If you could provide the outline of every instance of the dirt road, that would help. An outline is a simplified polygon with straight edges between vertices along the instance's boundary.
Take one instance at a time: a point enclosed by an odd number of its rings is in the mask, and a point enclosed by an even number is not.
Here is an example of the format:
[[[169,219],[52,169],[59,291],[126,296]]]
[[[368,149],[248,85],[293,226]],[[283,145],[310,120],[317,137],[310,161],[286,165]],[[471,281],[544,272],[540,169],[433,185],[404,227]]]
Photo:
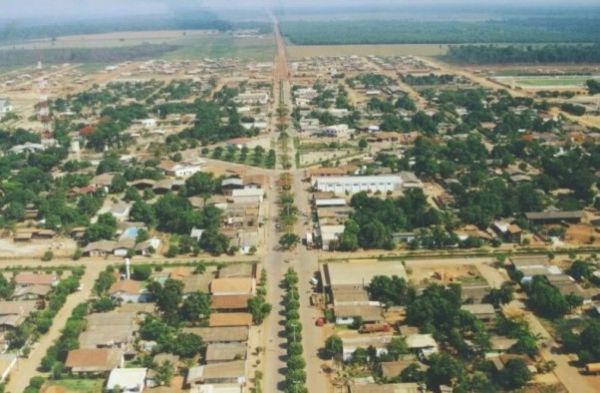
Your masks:
[[[104,266],[97,264],[92,264],[87,266],[84,274],[80,281],[83,286],[82,290],[69,295],[65,303],[55,317],[52,325],[48,333],[42,336],[40,340],[32,350],[27,358],[20,358],[16,367],[11,374],[9,382],[6,387],[6,392],[11,393],[22,393],[28,385],[30,378],[41,374],[37,370],[48,349],[60,336],[62,330],[75,307],[89,298],[95,281]]]

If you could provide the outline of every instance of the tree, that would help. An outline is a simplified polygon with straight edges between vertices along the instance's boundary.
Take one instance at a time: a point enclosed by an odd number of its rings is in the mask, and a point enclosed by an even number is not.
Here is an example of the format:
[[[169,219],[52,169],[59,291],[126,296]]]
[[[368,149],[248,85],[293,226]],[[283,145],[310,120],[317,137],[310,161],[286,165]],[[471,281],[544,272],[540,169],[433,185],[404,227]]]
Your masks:
[[[170,344],[170,352],[174,354],[183,358],[191,358],[198,354],[201,350],[203,346],[203,341],[201,337],[195,334],[191,333],[179,333],[175,338]]]
[[[407,347],[406,343],[403,338],[393,337],[391,341],[387,346],[388,355],[390,355],[394,360],[398,360],[401,355],[409,353],[408,347]]]
[[[96,300],[93,304],[93,308],[95,312],[107,312],[113,310],[116,306],[115,302],[109,297],[105,296],[104,296]]]
[[[0,298],[4,299],[8,299],[12,296],[14,289],[14,284],[10,281],[7,280],[5,276],[0,274]]]
[[[430,366],[426,373],[426,382],[428,387],[433,390],[437,391],[440,385],[452,385],[452,381],[462,375],[464,369],[462,364],[461,364],[451,356],[445,353],[443,354],[434,354],[429,358]]]
[[[201,248],[213,255],[217,256],[222,254],[226,252],[229,246],[230,240],[228,237],[220,233],[215,229],[211,228],[204,231],[200,240],[199,244]]]
[[[296,234],[292,233],[286,233],[280,238],[279,243],[282,248],[286,250],[290,249],[298,243],[300,239],[299,238]]]
[[[152,267],[149,265],[135,265],[132,269],[132,276],[131,274],[132,279],[140,281],[144,281],[149,279],[152,273]]]
[[[410,287],[404,279],[394,275],[392,276],[375,276],[371,281],[367,289],[372,299],[382,302],[389,306],[396,305],[400,306],[405,305],[412,301],[415,295],[414,289]]]
[[[111,213],[100,214],[96,223],[89,226],[86,231],[84,237],[87,242],[92,242],[97,241],[102,239],[109,240],[113,238],[117,228],[117,223],[115,218]]]
[[[124,191],[127,187],[127,181],[124,176],[120,174],[116,174],[111,181],[110,190],[113,193],[120,193]]]
[[[211,305],[211,300],[209,295],[205,293],[201,292],[195,292],[188,295],[184,301],[181,307],[181,316],[187,321],[192,322],[196,322],[206,318],[210,315]]]
[[[168,340],[173,330],[174,329],[156,317],[151,316],[143,320],[139,330],[140,337],[144,340],[151,341],[164,342]]]
[[[586,86],[588,90],[589,95],[591,95],[600,94],[600,81],[594,79],[590,79],[586,81]]]
[[[158,365],[154,368],[155,372],[154,379],[156,383],[160,386],[169,386],[174,373],[175,369],[174,365],[169,361],[165,361]]]
[[[358,143],[358,146],[360,150],[363,150],[367,148],[368,144],[367,140],[363,138],[361,138]]]
[[[267,303],[264,296],[256,296],[248,299],[248,310],[252,315],[254,324],[261,324],[264,319],[268,316],[272,308],[271,304]]]
[[[589,324],[581,333],[579,338],[580,346],[579,357],[582,362],[591,363],[600,361],[600,322],[596,320],[592,320]]]
[[[208,195],[213,194],[216,190],[217,182],[214,178],[212,173],[208,172],[197,172],[188,178],[185,182],[184,194],[187,196],[204,195]]]
[[[521,359],[510,359],[505,365],[504,369],[500,373],[499,380],[504,387],[511,390],[518,389],[526,385],[531,378],[531,373],[527,367],[526,363]]]
[[[502,304],[509,303],[513,298],[513,286],[509,283],[503,283],[501,287],[497,289],[493,287],[487,295],[486,295],[484,300],[492,304],[496,307],[498,307]]]
[[[101,295],[105,293],[116,281],[116,278],[114,272],[110,270],[106,270],[101,272],[99,276],[94,285],[94,290],[96,294]]]
[[[148,290],[156,300],[157,307],[161,312],[166,322],[171,325],[176,324],[179,320],[178,310],[183,296],[183,283],[180,281],[171,279],[167,279],[163,285],[156,281],[151,282],[148,286]]]
[[[421,366],[416,363],[412,363],[402,371],[399,376],[400,381],[404,383],[417,382],[423,382],[425,379],[425,372],[423,372]]]
[[[569,303],[556,287],[547,282],[545,277],[541,276],[535,276],[532,281],[527,290],[530,302],[533,309],[541,315],[547,318],[553,319],[561,317],[567,313],[571,307]]]
[[[327,339],[325,343],[325,348],[324,346],[326,356],[340,360],[343,352],[343,343],[340,337],[336,335],[332,335]]]

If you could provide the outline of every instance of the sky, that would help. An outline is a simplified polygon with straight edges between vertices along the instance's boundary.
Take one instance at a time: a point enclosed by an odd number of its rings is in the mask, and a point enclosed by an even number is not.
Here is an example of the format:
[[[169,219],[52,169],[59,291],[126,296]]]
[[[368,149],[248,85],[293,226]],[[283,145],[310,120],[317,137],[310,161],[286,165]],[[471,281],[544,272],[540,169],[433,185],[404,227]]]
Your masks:
[[[504,5],[527,6],[558,6],[568,4],[568,6],[581,5],[598,5],[598,0],[466,0],[459,1],[455,0],[226,0],[83,0],[0,0],[1,6],[0,19],[37,18],[81,18],[134,15],[158,15],[171,12],[178,8],[192,6],[196,7],[200,6],[226,8],[252,7],[263,8],[281,4],[293,7],[299,5],[305,6],[368,5],[378,6],[389,5],[434,5],[455,6],[459,9],[466,6],[475,6],[479,7]]]

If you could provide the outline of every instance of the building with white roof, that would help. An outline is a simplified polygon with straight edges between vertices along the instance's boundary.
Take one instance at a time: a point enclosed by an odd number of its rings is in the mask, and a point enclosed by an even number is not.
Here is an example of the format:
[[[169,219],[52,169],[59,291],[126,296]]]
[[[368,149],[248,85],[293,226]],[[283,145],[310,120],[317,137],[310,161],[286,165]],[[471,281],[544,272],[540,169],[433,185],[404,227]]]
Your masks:
[[[315,177],[313,180],[313,185],[318,191],[327,192],[332,192],[338,194],[348,193],[352,194],[364,191],[369,192],[376,192],[378,191],[383,193],[392,192],[401,188],[403,184],[402,177],[397,175],[374,175],[372,176],[345,176]]]
[[[117,368],[112,370],[107,381],[106,390],[111,391],[119,391],[125,393],[142,393],[144,389],[147,371],[147,368]]]

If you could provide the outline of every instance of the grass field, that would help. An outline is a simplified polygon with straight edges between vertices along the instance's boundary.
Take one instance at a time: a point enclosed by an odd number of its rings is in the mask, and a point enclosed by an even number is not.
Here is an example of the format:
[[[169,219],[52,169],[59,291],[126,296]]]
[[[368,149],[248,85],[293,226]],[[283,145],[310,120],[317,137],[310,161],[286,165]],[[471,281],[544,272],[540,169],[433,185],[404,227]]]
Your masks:
[[[572,75],[570,76],[558,75],[556,76],[526,76],[504,77],[496,77],[495,79],[500,82],[508,84],[513,84],[525,88],[574,88],[583,87],[587,79],[600,79],[600,76],[594,75]]]
[[[0,49],[21,49],[30,50],[51,49],[96,48],[110,48],[131,47],[143,44],[167,44],[181,46],[178,50],[167,53],[162,58],[169,60],[212,58],[239,58],[243,60],[255,60],[259,61],[272,60],[275,53],[275,47],[274,38],[270,35],[251,37],[235,37],[228,33],[223,33],[205,30],[194,30],[180,31],[160,31],[126,32],[58,37],[54,40],[47,39],[30,41],[16,45],[4,46]]]
[[[253,60],[260,61],[273,60],[275,53],[275,43],[274,39],[270,34],[263,37],[240,38],[234,37],[226,33],[200,37],[185,37],[177,40],[174,44],[183,46],[179,49],[167,54],[162,58],[169,60],[212,58],[239,58],[243,60]]]
[[[295,45],[288,43],[287,48],[289,57],[293,60],[305,57],[324,56],[346,56],[355,55],[360,56],[375,55],[379,56],[410,55],[432,57],[446,54],[448,46],[436,44],[396,44],[374,45]]]
[[[101,393],[103,389],[104,379],[63,379],[61,380],[53,381],[50,386],[57,386],[66,389],[68,393]]]

